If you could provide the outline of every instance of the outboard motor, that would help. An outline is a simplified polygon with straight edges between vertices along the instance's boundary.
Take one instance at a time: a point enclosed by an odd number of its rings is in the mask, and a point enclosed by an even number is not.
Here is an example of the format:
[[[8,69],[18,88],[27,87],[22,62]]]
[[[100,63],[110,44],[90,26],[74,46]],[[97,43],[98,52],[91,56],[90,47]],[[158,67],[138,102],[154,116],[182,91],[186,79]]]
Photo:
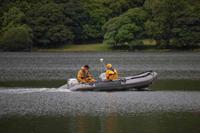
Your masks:
[[[79,83],[77,79],[75,78],[72,78],[68,79],[68,85],[71,86],[75,85]]]

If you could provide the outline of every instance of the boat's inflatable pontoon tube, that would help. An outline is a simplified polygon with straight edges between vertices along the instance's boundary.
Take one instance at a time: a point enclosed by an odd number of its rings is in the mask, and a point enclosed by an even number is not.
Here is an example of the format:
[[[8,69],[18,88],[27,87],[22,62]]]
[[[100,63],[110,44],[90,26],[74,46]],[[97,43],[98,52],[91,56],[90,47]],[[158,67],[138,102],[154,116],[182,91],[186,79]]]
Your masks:
[[[116,91],[129,90],[133,89],[142,90],[142,89],[147,87],[152,84],[152,83],[157,77],[157,73],[153,71],[149,71],[133,76],[125,77],[115,81],[100,81],[92,84],[85,84],[77,83],[79,82],[75,79],[69,79],[67,84],[59,88],[65,89],[68,89],[72,91]],[[103,78],[101,75],[102,79],[103,80]]]

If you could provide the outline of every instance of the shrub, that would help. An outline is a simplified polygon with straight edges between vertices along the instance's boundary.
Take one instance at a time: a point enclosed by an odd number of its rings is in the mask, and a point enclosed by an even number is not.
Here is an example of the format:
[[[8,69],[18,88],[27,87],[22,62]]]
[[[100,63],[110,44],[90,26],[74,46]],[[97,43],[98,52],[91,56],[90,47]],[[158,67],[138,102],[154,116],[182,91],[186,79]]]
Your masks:
[[[130,50],[143,49],[145,48],[145,46],[142,40],[133,40],[135,41],[131,41],[128,45],[129,45],[129,48]]]
[[[28,26],[24,25],[20,25],[22,26],[11,27],[4,32],[0,42],[0,48],[4,51],[30,51],[32,46],[32,37],[31,30]]]

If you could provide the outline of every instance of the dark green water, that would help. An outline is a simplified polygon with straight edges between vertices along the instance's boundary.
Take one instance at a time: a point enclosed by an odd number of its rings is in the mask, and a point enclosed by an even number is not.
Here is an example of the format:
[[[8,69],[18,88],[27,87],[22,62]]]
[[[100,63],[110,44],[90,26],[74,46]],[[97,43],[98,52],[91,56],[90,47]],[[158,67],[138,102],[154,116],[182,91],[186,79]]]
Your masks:
[[[158,80],[153,83],[150,87],[150,89],[155,91],[158,90],[193,90],[200,90],[200,80],[180,79],[176,80],[176,79],[173,80],[167,79],[163,80]],[[57,88],[67,83],[67,81],[65,80],[30,80],[28,81],[0,81],[0,87],[15,87],[20,88],[18,87],[29,88],[27,87],[32,88]]]
[[[17,117],[5,118],[1,119],[0,124],[0,132],[3,133],[56,133],[54,132],[61,133],[200,133],[200,128],[199,124],[200,120],[200,113],[149,113],[151,114],[145,113],[147,114],[136,114],[121,116],[114,114],[109,114],[105,116],[94,116],[82,115],[76,116],[54,117],[50,116],[42,117],[33,117],[29,116],[25,117]]]

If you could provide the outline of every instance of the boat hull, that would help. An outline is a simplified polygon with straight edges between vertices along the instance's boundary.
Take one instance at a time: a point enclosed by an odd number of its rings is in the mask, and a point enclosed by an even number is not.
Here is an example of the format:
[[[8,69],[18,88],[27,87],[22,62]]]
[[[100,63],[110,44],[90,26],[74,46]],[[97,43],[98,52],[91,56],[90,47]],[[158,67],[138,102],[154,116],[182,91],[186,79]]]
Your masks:
[[[113,81],[102,81],[91,84],[83,84],[77,83],[79,84],[70,85],[68,84],[61,87],[62,88],[68,89],[72,91],[116,91],[133,90],[146,90],[143,88],[146,88],[153,83],[153,82],[157,77],[157,73],[152,71],[147,71],[149,72],[146,72],[133,76],[121,78],[119,80]]]

